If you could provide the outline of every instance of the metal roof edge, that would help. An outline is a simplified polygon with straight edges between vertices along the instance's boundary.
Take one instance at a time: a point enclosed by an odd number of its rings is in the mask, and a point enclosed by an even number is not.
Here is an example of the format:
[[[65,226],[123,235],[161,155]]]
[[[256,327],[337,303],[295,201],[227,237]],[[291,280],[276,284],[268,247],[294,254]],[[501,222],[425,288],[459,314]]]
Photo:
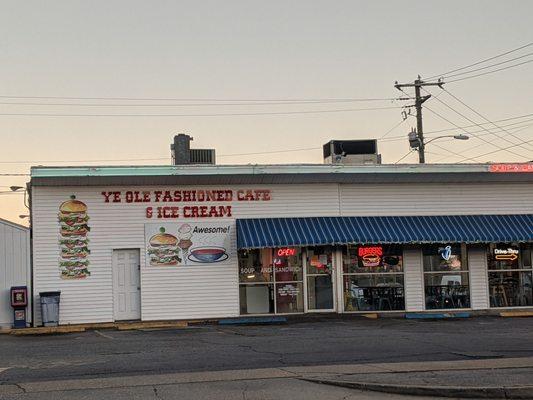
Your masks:
[[[12,226],[13,228],[20,229],[25,231],[29,231],[30,229],[30,228],[20,224],[1,218],[0,219],[0,223],[1,223]]]

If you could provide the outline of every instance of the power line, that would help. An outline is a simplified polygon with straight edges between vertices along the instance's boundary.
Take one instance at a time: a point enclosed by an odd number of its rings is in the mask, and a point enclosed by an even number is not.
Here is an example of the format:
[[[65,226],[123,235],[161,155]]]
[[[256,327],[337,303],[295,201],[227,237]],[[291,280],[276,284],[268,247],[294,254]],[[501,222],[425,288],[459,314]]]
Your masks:
[[[496,122],[504,122],[517,119],[520,119],[528,117],[533,116],[533,113],[529,114],[527,114],[515,117],[511,117],[493,121]],[[449,128],[445,129],[435,130],[427,132],[428,134],[431,133],[438,133],[455,130],[455,128]],[[480,125],[486,125],[489,123],[481,123],[477,124],[462,126],[462,128],[468,128]],[[515,124],[526,122],[527,121],[516,122]],[[506,125],[506,126],[515,125],[513,124],[508,124],[510,125]]]
[[[502,147],[490,142],[483,138],[478,137],[480,136],[472,135],[475,137],[483,141],[496,147],[501,150],[504,150],[514,155],[516,155],[522,158],[528,158],[524,156]],[[459,129],[463,130],[466,134],[471,135],[473,134],[460,127],[448,119],[444,117],[438,113],[432,110],[426,106],[426,110],[427,108],[428,110],[442,119],[455,126]]]
[[[487,69],[500,65],[504,64],[533,55],[533,53],[529,53],[524,55],[504,61],[486,66],[467,71],[449,75],[448,75],[442,78],[446,79],[463,75]]]
[[[483,119],[497,128],[504,132],[523,143],[526,143],[521,138],[517,136],[500,126],[493,122],[483,115],[477,111],[460,99],[445,89],[443,87],[443,90],[457,101]]]
[[[28,176],[31,174],[19,173],[0,173],[0,176]]]
[[[514,144],[515,143],[508,140],[501,136],[499,136],[495,133],[490,131],[486,128],[482,126],[477,124],[476,122],[460,112],[455,109],[442,100],[437,98],[437,100],[445,106],[465,119],[479,127],[488,133],[494,135],[498,139],[502,139],[510,143]],[[480,135],[476,135],[470,132],[473,136],[477,138]],[[486,142],[494,145],[494,142],[488,141],[486,141]],[[428,91],[424,89],[426,92]],[[517,139],[521,140],[520,138]]]
[[[413,152],[411,149],[407,152],[407,153],[395,162],[394,164],[398,164],[400,162]]]
[[[406,119],[402,119],[399,123],[396,124],[380,137],[376,140],[382,140],[384,138],[393,131],[405,122],[407,118]]]
[[[228,98],[223,99],[219,98],[154,98],[132,97],[79,97],[57,96],[18,96],[0,95],[0,98],[13,99],[32,99],[65,100],[91,100],[114,101],[184,101],[207,102],[291,102],[296,101],[300,102],[339,101],[348,101],[352,102],[359,101],[376,101],[395,100],[395,98],[287,98],[283,99],[281,98],[262,98],[258,99]]]
[[[435,75],[428,78],[426,78],[426,80],[430,80],[444,76],[448,74],[449,74],[467,69],[471,67],[485,63],[485,62],[493,60],[512,53],[533,45],[533,41],[524,45],[514,49],[505,52],[482,60],[468,65],[466,66],[454,69],[441,74]]]
[[[180,107],[229,106],[253,106],[304,105],[326,104],[337,103],[347,103],[369,101],[390,101],[399,100],[391,98],[392,99],[363,99],[341,100],[328,100],[316,101],[312,100],[306,101],[288,101],[254,102],[230,102],[226,103],[222,102],[212,103],[192,103],[170,104],[164,104],[128,103],[130,104],[122,103],[54,103],[32,102],[16,102],[4,101],[0,102],[0,105],[29,106],[57,106],[96,107]]]
[[[277,112],[233,113],[196,114],[70,114],[48,113],[0,113],[0,116],[7,116],[50,117],[212,117],[235,116],[250,116],[273,115],[284,115],[307,114],[337,113],[346,112],[369,111],[397,109],[403,108],[396,106],[392,106],[390,107],[380,107],[368,108],[346,109],[318,110],[295,111]]]
[[[475,157],[468,158],[463,161],[468,161],[474,159],[474,158],[478,158],[493,154],[499,152],[503,150],[507,150],[514,147],[521,145],[519,144],[514,144],[510,146],[509,146],[504,149],[497,150],[482,154]],[[533,143],[533,139],[531,140],[529,140],[528,143]]]
[[[522,125],[522,124],[533,121],[533,119],[530,119],[522,121],[505,125],[502,125],[502,127],[511,127],[510,130],[520,129],[523,126],[527,127],[532,124]],[[391,136],[387,138],[382,140],[381,142],[391,142],[405,139],[406,135],[399,135],[395,136]],[[457,128],[449,128],[436,131],[431,131],[431,133],[440,132],[455,131]],[[476,133],[485,132],[484,128],[479,130],[471,131],[469,133]],[[462,126],[462,128],[470,128],[478,125],[469,125],[467,126]],[[489,134],[489,133],[482,133],[477,136],[485,136]],[[491,131],[496,128],[489,127],[488,130]],[[428,138],[434,137],[428,135]],[[514,126],[519,125],[521,126]],[[484,124],[479,124],[482,125]]]
[[[457,82],[478,77],[486,75],[505,70],[516,67],[533,62],[533,60],[529,60],[521,63],[511,65],[511,66],[504,67],[491,71],[461,78],[449,81],[446,82],[449,83]]]

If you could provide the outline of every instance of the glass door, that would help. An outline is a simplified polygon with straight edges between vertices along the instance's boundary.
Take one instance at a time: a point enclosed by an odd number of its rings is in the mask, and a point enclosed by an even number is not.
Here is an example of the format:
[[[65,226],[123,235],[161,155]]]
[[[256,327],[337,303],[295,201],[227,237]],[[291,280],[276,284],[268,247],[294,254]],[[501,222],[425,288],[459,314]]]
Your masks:
[[[330,311],[335,311],[334,294],[333,261],[334,251],[333,247],[329,246],[308,248],[306,253],[306,272],[307,310],[311,312]]]

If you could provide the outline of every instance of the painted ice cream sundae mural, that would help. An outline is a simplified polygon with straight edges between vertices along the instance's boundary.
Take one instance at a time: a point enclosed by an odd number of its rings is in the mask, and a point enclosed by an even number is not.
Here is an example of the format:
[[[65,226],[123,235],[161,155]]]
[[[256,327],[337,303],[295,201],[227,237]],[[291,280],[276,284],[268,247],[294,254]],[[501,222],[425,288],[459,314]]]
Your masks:
[[[193,243],[191,240],[193,234],[192,227],[188,224],[182,224],[178,229],[178,235],[179,239],[178,246],[181,250],[181,253],[184,263],[187,264],[189,250]]]
[[[88,258],[90,251],[88,246],[89,240],[87,236],[90,229],[88,225],[89,218],[87,214],[87,208],[86,204],[78,200],[73,194],[70,199],[62,203],[59,208],[58,220],[60,227],[60,236],[59,241],[60,251],[59,266],[61,279],[84,279],[90,276]]]
[[[177,239],[174,235],[167,233],[164,227],[161,227],[159,233],[150,238],[147,251],[149,256],[150,265],[155,266],[174,266],[181,262],[181,260],[178,254],[178,243]]]

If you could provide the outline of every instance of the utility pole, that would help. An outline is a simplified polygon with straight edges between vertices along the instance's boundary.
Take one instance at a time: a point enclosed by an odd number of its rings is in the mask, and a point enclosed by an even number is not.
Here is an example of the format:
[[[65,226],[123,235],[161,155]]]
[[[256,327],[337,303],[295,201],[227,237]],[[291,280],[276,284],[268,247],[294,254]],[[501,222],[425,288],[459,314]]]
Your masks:
[[[403,92],[402,88],[407,87],[415,87],[415,102],[414,106],[416,109],[417,126],[415,134],[416,134],[416,141],[415,145],[411,139],[411,147],[417,147],[419,154],[419,163],[425,163],[425,144],[423,134],[422,109],[422,104],[429,99],[432,95],[421,96],[420,89],[425,86],[438,86],[442,88],[443,82],[440,81],[432,83],[422,81],[420,76],[413,82],[415,83],[401,84],[395,83],[394,87]]]

